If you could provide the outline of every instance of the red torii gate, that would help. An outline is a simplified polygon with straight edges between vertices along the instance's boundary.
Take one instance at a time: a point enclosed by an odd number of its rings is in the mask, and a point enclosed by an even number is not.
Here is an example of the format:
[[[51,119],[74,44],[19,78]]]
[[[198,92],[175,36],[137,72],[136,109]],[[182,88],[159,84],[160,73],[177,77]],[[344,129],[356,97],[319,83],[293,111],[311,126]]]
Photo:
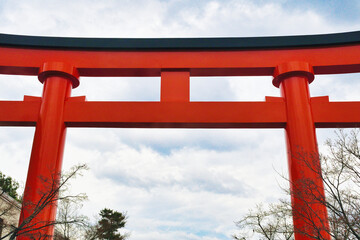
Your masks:
[[[23,201],[27,203],[36,203],[42,195],[38,192],[44,187],[41,179],[50,179],[61,170],[66,128],[71,127],[155,128],[285,128],[286,132],[291,189],[305,193],[305,189],[296,189],[296,182],[307,179],[314,182],[320,197],[324,197],[323,183],[315,173],[299,162],[295,156],[300,148],[307,153],[318,153],[314,127],[357,127],[360,123],[360,102],[329,102],[328,97],[310,97],[308,86],[314,79],[314,74],[332,74],[360,72],[360,32],[336,34],[278,37],[243,38],[119,39],[35,37],[0,34],[0,74],[36,75],[44,85],[42,97],[24,97],[24,101],[0,101],[0,126],[36,126],[35,134]],[[267,97],[265,102],[189,102],[189,76],[274,76],[273,84],[281,89],[282,97]],[[161,76],[161,102],[98,102],[86,101],[84,97],[70,97],[71,89],[79,86],[79,76],[91,76],[95,77],[108,76]],[[296,239],[310,239],[306,234],[313,235],[314,226],[309,225],[305,217],[299,216],[294,219],[294,227],[300,231],[295,234]],[[315,223],[318,228],[328,227],[327,212],[324,205],[309,202],[311,208],[316,214]],[[56,218],[56,206],[49,205],[35,218],[43,224]],[[304,209],[304,200],[292,195],[293,209]],[[32,206],[24,203],[22,210],[20,223],[29,216]],[[53,225],[37,231],[44,234],[53,235]],[[326,231],[321,231],[325,238],[330,239]],[[319,165],[318,161],[312,163],[315,167]],[[29,239],[23,235],[17,239]]]

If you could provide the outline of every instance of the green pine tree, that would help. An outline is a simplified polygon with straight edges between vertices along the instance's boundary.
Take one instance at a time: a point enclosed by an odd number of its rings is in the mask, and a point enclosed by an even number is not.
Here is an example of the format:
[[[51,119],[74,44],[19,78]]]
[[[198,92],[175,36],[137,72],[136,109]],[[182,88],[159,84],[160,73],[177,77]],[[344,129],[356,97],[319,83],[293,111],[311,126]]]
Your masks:
[[[105,208],[105,209],[101,210],[99,214],[101,218],[98,223],[98,229],[97,227],[98,237],[99,239],[110,240],[123,240],[127,238],[127,235],[122,235],[117,231],[121,228],[125,227],[127,217],[125,213],[123,213],[109,209]]]

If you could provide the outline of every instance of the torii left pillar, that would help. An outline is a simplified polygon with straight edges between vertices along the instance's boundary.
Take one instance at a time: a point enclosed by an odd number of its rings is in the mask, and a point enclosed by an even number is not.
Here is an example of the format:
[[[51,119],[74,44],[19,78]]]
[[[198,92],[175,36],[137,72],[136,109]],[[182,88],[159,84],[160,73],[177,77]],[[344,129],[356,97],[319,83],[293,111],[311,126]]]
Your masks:
[[[66,132],[66,127],[63,119],[65,100],[70,97],[71,89],[79,86],[79,75],[76,68],[70,65],[60,62],[49,62],[43,64],[39,72],[39,79],[44,85],[41,106],[37,122],[25,189],[22,208],[19,222],[20,234],[16,240],[43,239],[52,239],[54,231],[54,227],[53,223],[56,217],[58,188],[60,179]]]

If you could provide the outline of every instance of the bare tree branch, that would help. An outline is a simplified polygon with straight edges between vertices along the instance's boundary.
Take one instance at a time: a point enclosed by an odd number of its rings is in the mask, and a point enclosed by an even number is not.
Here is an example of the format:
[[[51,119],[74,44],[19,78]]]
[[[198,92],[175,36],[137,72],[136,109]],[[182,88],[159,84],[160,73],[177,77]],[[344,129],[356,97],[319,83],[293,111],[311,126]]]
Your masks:
[[[327,140],[326,144],[328,148],[328,152],[321,155],[314,153],[305,152],[299,147],[295,157],[298,161],[314,173],[316,177],[324,183],[326,198],[320,194],[319,189],[314,181],[310,179],[303,179],[297,182],[290,182],[285,176],[284,178],[293,186],[292,191],[283,188],[286,193],[301,202],[301,208],[291,208],[291,204],[287,201],[281,200],[279,205],[268,205],[267,210],[257,207],[255,211],[251,211],[240,220],[236,224],[240,230],[251,229],[256,233],[261,235],[265,239],[270,239],[269,236],[273,236],[277,234],[277,237],[272,239],[282,239],[284,231],[280,231],[281,227],[270,228],[269,222],[278,223],[288,230],[292,233],[297,232],[306,235],[310,238],[314,239],[325,240],[324,233],[328,233],[334,240],[347,240],[360,239],[360,151],[358,135],[360,130],[352,130],[349,134],[342,130],[338,130],[336,140]],[[302,218],[308,226],[312,227],[314,231],[311,235],[302,229],[295,229],[286,222],[277,222],[277,217],[275,213],[271,211],[275,206],[276,210],[282,212],[282,209],[287,208],[286,216],[291,222],[291,214],[295,218]],[[326,206],[328,211],[330,226],[330,230],[322,220],[321,215],[318,211],[311,206],[318,205]],[[248,237],[242,234],[237,234],[233,239],[248,239]],[[316,164],[320,158],[321,166]],[[258,219],[261,221],[256,222],[252,219]],[[261,217],[266,213],[266,219]],[[276,234],[272,233],[275,228]]]

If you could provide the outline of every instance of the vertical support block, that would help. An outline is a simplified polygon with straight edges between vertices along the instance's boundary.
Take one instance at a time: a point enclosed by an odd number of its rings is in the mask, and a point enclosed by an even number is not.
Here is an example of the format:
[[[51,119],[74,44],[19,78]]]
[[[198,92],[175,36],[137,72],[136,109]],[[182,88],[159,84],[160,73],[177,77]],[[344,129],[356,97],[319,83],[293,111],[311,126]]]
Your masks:
[[[315,126],[312,115],[308,84],[314,80],[314,76],[312,68],[308,63],[300,62],[290,62],[278,66],[275,70],[273,84],[281,89],[281,94],[285,98],[287,115],[286,133],[288,154],[288,161],[290,185],[295,235],[295,240],[315,239],[309,236],[317,237],[320,233],[323,239],[330,239],[330,235],[328,234],[329,226],[326,207],[324,203],[325,199],[324,188],[323,182],[321,178],[321,169],[316,137]]]
[[[19,226],[23,225],[24,232],[29,231],[28,234],[20,235],[17,240],[40,239],[52,239],[54,231],[54,225],[52,225],[56,218],[57,201],[64,148],[66,129],[63,119],[64,105],[66,98],[70,97],[72,87],[77,87],[79,84],[79,75],[76,69],[72,66],[62,63],[46,63],[40,68],[39,79],[44,84],[43,91],[42,102],[36,127],[26,183],[23,200],[23,204],[19,222]]]
[[[162,102],[189,102],[190,100],[190,73],[187,71],[178,72],[174,71],[162,71],[161,74],[161,98],[160,98]]]

